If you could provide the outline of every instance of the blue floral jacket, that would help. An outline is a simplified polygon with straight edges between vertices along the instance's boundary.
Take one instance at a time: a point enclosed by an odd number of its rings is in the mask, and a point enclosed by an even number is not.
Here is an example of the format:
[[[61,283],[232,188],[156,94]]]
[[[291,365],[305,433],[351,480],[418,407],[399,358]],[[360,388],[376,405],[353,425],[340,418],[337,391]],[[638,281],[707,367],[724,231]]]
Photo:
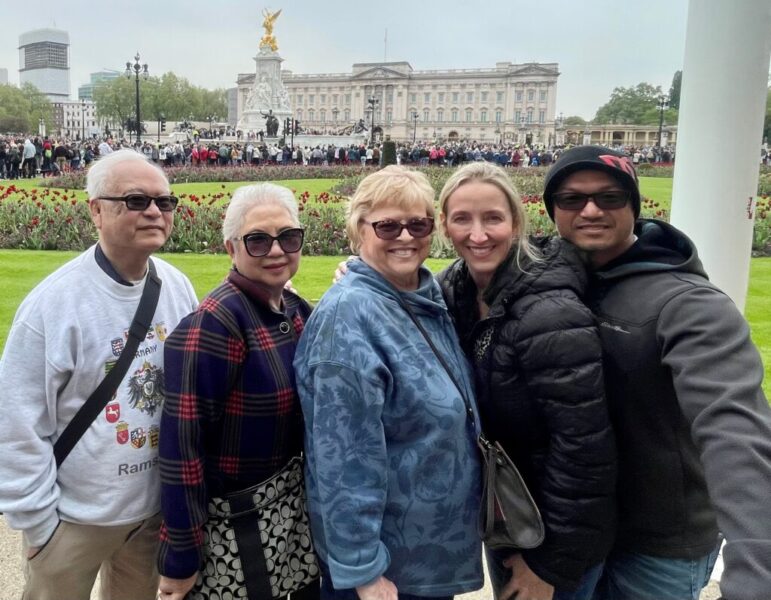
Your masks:
[[[385,574],[402,593],[425,596],[448,596],[482,587],[481,546],[476,529],[481,487],[481,466],[476,444],[476,426],[467,417],[463,399],[435,355],[398,301],[398,294],[408,303],[439,349],[473,404],[472,378],[438,286],[428,269],[421,268],[419,290],[400,293],[362,260],[349,265],[349,274],[325,294],[307,323],[295,357],[296,378],[306,426],[306,486],[314,541],[321,559],[327,563],[335,589],[346,589],[366,584]]]

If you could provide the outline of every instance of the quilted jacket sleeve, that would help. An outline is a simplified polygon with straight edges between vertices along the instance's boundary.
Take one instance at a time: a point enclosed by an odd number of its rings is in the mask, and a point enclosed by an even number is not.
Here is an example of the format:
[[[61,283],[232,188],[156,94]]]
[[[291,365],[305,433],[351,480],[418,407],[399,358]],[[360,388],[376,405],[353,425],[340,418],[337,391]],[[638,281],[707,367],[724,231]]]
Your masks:
[[[523,553],[526,562],[539,577],[559,588],[570,589],[576,585],[584,571],[611,547],[615,518],[616,448],[605,402],[601,346],[593,315],[571,291],[563,290],[534,301],[516,321],[518,333],[513,345],[505,347],[505,351],[514,353],[521,367],[529,394],[545,424],[549,439],[537,494],[546,529],[545,541],[540,547]]]

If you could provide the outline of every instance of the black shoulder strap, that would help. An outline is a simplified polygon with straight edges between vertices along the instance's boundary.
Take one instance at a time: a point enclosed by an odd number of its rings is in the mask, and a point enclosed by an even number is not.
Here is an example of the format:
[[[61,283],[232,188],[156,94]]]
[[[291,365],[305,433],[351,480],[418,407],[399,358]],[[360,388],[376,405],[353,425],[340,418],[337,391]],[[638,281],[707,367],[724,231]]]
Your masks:
[[[148,275],[138,307],[129,330],[128,340],[117,362],[82,406],[54,444],[54,451],[57,467],[61,465],[85,432],[104,408],[122,380],[134,358],[139,345],[144,340],[151,325],[161,290],[161,281],[157,276],[153,261],[149,260]]]
[[[476,424],[475,414],[470,402],[463,388],[450,367],[442,355],[436,347],[428,333],[419,321],[407,303],[399,296],[398,301],[420,332],[457,389],[463,400],[466,408],[467,418],[473,429]]]

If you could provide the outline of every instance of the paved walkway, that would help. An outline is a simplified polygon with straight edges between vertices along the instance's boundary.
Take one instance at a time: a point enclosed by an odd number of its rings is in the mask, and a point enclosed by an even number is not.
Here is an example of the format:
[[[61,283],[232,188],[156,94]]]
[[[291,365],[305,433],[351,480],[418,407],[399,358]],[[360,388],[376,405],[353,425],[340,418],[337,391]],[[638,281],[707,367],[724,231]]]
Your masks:
[[[20,600],[23,584],[23,578],[21,568],[20,550],[21,546],[19,533],[8,529],[4,519],[0,518],[0,600]],[[488,583],[483,589],[476,592],[460,596],[456,600],[492,600],[492,593]],[[707,589],[702,593],[701,600],[717,600],[720,596],[717,584],[713,581]],[[722,572],[722,561],[716,567],[715,575]],[[96,594],[92,594],[92,599],[96,600]],[[61,600],[68,600],[65,595]]]

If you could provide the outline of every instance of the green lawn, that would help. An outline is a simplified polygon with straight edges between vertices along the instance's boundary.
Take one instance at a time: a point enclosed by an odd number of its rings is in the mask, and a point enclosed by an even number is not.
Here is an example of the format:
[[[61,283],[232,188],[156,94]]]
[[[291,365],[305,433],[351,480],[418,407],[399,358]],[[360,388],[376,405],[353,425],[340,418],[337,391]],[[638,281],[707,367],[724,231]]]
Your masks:
[[[7,333],[18,305],[30,290],[48,274],[78,253],[70,252],[0,250],[0,287],[4,292],[0,297],[0,349],[4,346]],[[751,260],[751,273],[746,312],[747,317],[751,325],[753,338],[760,350],[766,370],[765,385],[767,396],[771,396],[771,312],[768,308],[771,304],[771,258],[756,258]],[[223,279],[229,269],[229,259],[226,255],[160,254],[164,259],[176,266],[190,277],[200,299]],[[331,284],[332,275],[341,257],[304,257],[297,275],[292,279],[296,289],[309,301],[316,302]],[[426,264],[435,272],[447,264],[449,260],[429,259]]]
[[[673,179],[661,177],[639,177],[641,194],[662,204],[663,208],[669,210],[671,206]]]

